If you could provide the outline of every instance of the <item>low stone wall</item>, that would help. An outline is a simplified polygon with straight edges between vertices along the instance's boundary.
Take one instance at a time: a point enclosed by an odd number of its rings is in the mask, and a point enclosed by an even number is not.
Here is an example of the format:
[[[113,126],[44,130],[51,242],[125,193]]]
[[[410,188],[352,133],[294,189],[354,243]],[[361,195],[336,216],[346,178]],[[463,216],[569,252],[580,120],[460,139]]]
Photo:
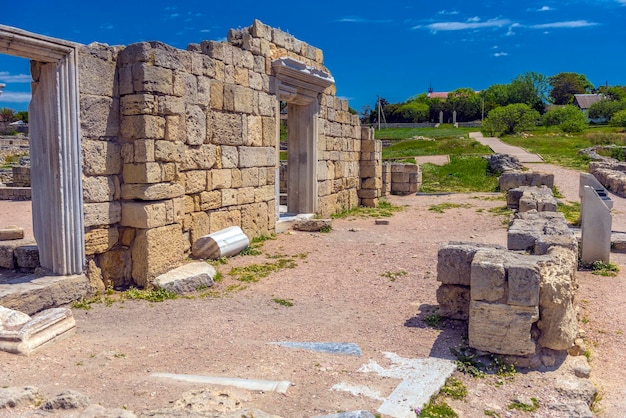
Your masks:
[[[0,268],[11,269],[34,269],[39,267],[39,254],[37,246],[34,241],[25,239],[20,239],[18,240],[12,240],[0,241]]]
[[[370,207],[377,207],[379,203],[379,199],[382,195],[382,178],[383,174],[382,153],[382,141],[374,139],[374,130],[371,128],[362,128],[362,135],[360,162],[359,163],[360,169],[361,187],[358,191],[358,196],[363,206]]]
[[[520,212],[527,212],[533,210],[539,212],[543,212],[547,211],[554,212],[557,210],[557,202],[553,195],[552,190],[546,187],[532,187],[525,186],[507,190],[507,208],[518,210]]]
[[[422,182],[422,175],[420,166],[415,164],[393,163],[384,163],[382,176],[383,180],[383,189],[388,194],[405,195],[415,193],[419,190]]]
[[[578,330],[574,300],[576,286],[575,273],[577,266],[577,241],[568,229],[564,217],[554,212],[537,213],[530,212],[520,215],[513,221],[509,230],[508,248],[470,243],[447,243],[442,245],[438,254],[438,269],[437,280],[442,283],[436,293],[442,316],[455,319],[469,320],[469,344],[472,348],[493,353],[515,356],[533,356],[539,347],[555,350],[566,350],[574,345]]]
[[[0,187],[0,200],[17,200],[22,201],[31,200],[31,187]]]
[[[621,163],[614,160],[609,162],[608,159],[605,161],[590,162],[589,167],[589,172],[608,190],[622,197],[626,197],[626,163]]]
[[[12,174],[13,178],[12,185],[14,187],[31,187],[30,172],[30,167],[22,166],[17,166],[12,168]]]
[[[550,173],[512,170],[503,172],[499,179],[499,185],[500,191],[506,192],[510,189],[526,186],[533,186],[537,187],[541,186],[545,186],[552,189],[554,185],[554,174]]]

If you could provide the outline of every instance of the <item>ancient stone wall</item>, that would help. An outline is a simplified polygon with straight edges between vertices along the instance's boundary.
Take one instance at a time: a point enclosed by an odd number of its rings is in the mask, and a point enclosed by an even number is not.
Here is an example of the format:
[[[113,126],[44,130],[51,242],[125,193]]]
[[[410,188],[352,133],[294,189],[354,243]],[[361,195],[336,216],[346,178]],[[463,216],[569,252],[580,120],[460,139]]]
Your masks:
[[[437,292],[441,316],[469,321],[469,345],[478,350],[514,356],[526,356],[535,355],[538,346],[554,350],[567,350],[574,344],[578,331],[574,301],[575,291],[575,273],[577,266],[577,241],[568,229],[563,215],[552,212],[537,213],[532,211],[517,215],[509,230],[508,248],[470,243],[447,243],[442,245],[438,254],[438,271],[437,280],[442,283]]]
[[[202,236],[237,224],[249,237],[274,233],[277,202],[276,188],[278,168],[279,97],[273,64],[278,59],[291,58],[309,73],[329,74],[323,63],[322,51],[298,40],[286,33],[256,21],[249,28],[231,31],[226,42],[204,41],[183,51],[158,42],[144,42],[121,48],[94,44],[80,49],[79,62],[84,207],[86,251],[91,272],[111,285],[147,285],[155,277],[181,264],[190,252],[191,245]],[[318,214],[324,216],[357,206],[361,181],[362,134],[358,117],[349,112],[348,102],[335,96],[333,84],[314,97],[317,102],[317,149],[316,182]],[[380,183],[372,195],[380,196]]]
[[[418,164],[398,163],[384,163],[383,166],[382,180],[383,184],[382,188],[385,194],[407,195],[417,192],[421,186],[422,180],[422,175],[421,168]]]

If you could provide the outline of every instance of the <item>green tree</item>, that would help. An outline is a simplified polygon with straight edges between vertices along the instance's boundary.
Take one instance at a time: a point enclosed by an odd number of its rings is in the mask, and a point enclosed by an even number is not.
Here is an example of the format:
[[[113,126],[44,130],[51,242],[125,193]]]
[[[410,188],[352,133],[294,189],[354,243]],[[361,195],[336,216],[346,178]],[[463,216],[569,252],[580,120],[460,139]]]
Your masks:
[[[593,89],[593,85],[589,81],[584,74],[563,72],[549,78],[549,82],[552,87],[550,93],[550,97],[553,103],[559,105],[563,105],[572,103],[574,94],[584,94],[589,92]]]
[[[570,133],[577,132],[581,132],[586,128],[587,122],[583,113],[576,106],[569,105],[548,111],[543,117],[543,122],[544,126],[558,126],[562,131]]]
[[[523,103],[536,110],[543,114],[548,97],[548,93],[550,86],[549,78],[542,74],[534,72],[527,72],[514,78],[509,88],[509,104],[516,103]]]
[[[614,114],[619,111],[626,109],[626,100],[617,100],[605,99],[591,105],[588,112],[589,117],[593,119],[605,118],[607,121],[611,119]]]
[[[0,108],[0,120],[4,121],[5,122],[14,122],[16,119],[15,115],[15,111],[12,109],[4,107],[6,108]]]
[[[483,95],[485,103],[485,112],[489,113],[488,112],[493,109],[499,106],[505,106],[509,104],[512,104],[510,100],[511,84],[495,84],[490,86],[481,93]]]
[[[610,120],[610,125],[613,126],[621,127],[626,128],[626,110],[621,110],[617,112],[616,112]]]
[[[403,122],[410,122],[415,123],[424,122],[428,120],[429,114],[429,105],[415,101],[410,101],[404,103],[398,107],[397,111],[400,115]]]
[[[450,112],[457,111],[457,121],[462,122],[477,120],[481,118],[481,98],[472,88],[460,88],[449,93],[447,103],[446,103]]]
[[[496,108],[490,111],[483,124],[483,131],[490,135],[501,134],[510,134],[524,130],[532,127],[536,124],[540,117],[539,112],[531,108],[527,104],[521,103],[518,103]]]
[[[28,123],[28,112],[26,111],[20,111],[16,113],[15,116],[17,120],[21,120],[25,122],[26,123]]]

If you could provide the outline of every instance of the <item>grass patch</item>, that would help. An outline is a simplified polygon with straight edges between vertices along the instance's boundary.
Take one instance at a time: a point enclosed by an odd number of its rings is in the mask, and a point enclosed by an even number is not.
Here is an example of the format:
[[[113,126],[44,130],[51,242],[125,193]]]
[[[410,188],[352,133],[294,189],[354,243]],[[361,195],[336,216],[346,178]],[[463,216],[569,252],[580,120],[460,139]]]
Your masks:
[[[386,277],[390,279],[392,282],[401,277],[408,275],[408,272],[407,272],[403,270],[399,270],[401,271],[393,272],[388,271],[386,272],[381,274],[382,277]]]
[[[168,290],[160,288],[150,289],[139,289],[132,287],[122,293],[122,297],[125,299],[136,300],[143,300],[151,302],[161,302],[165,300],[177,298],[177,294]]]
[[[294,304],[291,300],[287,299],[273,298],[272,301],[282,306],[289,307],[290,307],[294,306]]]
[[[559,202],[557,205],[557,211],[561,212],[564,216],[568,223],[572,225],[580,225],[580,202],[569,202],[565,203]]]
[[[428,127],[422,128],[383,128],[379,130],[375,130],[375,139],[388,139],[395,140],[410,139],[418,136],[430,138],[434,139],[453,138],[463,137],[467,138],[470,132],[475,132],[478,128],[463,128],[465,127],[454,128],[452,124],[443,124],[438,128],[432,128]]]
[[[534,132],[529,136],[507,136],[501,138],[503,142],[524,148],[530,152],[540,154],[547,163],[555,164],[570,168],[587,171],[590,160],[588,156],[579,154],[579,150],[592,146],[591,141],[582,134],[575,134],[577,135],[559,133],[539,132]]]
[[[483,413],[485,416],[489,416],[497,418],[501,418],[501,415],[498,413],[494,411],[485,409],[483,412]]]
[[[262,235],[252,238],[250,245],[240,252],[239,254],[245,256],[255,256],[263,254],[260,249],[263,245],[265,241],[270,240],[275,240],[276,236],[273,234],[270,236]]]
[[[421,409],[417,408],[415,410],[417,417],[436,418],[453,418],[458,416],[450,406],[444,401],[436,397],[433,399]]]
[[[229,273],[229,275],[234,276],[238,280],[242,282],[257,282],[262,278],[266,277],[271,273],[286,268],[295,268],[297,265],[293,259],[281,258],[276,261],[263,264],[256,264],[240,267],[233,267]]]
[[[539,409],[539,403],[537,399],[533,397],[534,398],[529,398],[532,403],[532,404],[525,403],[518,400],[516,400],[512,401],[512,403],[508,405],[508,409],[511,410],[515,410],[527,412],[533,412]]]
[[[503,225],[508,226],[514,211],[506,206],[496,207],[488,209],[488,212],[496,216],[501,216],[503,217],[502,222]]]
[[[453,399],[460,400],[464,399],[468,395],[467,387],[457,378],[452,377],[446,380],[445,385],[441,388],[440,393],[445,396],[449,397]]]
[[[441,139],[431,141],[419,140],[404,140],[393,144],[383,149],[383,159],[397,159],[407,157],[437,155],[450,155],[471,154],[478,155],[491,154],[492,152],[490,148],[481,144],[476,140],[463,137],[461,139],[458,136],[453,138]]]
[[[487,175],[487,160],[481,157],[452,155],[450,158],[450,163],[442,166],[427,163],[422,165],[422,177],[423,181],[420,191],[426,193],[449,192],[463,193],[470,192],[493,192],[497,190],[498,185],[498,181],[496,176]]]
[[[472,206],[468,204],[443,203],[439,204],[430,206],[428,210],[433,212],[440,213],[444,213],[446,209],[461,208],[468,208]]]
[[[592,274],[597,275],[603,276],[612,277],[616,276],[620,271],[619,267],[615,264],[610,262],[594,261],[591,266]]]
[[[441,315],[437,314],[430,314],[425,317],[424,321],[429,327],[433,328],[438,329],[441,327],[443,318]]]
[[[335,214],[331,215],[331,219],[352,218],[364,218],[371,217],[375,218],[386,217],[391,217],[396,212],[402,211],[403,207],[394,205],[385,200],[381,200],[377,208],[363,207],[358,207]]]

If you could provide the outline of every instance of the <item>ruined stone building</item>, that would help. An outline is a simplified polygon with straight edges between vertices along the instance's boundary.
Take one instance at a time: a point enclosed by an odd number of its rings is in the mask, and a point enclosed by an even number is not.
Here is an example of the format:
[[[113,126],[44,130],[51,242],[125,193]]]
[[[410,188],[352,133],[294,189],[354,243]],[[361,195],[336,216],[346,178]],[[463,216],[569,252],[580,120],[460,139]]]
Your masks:
[[[93,281],[113,285],[147,285],[154,277],[182,264],[189,254],[191,245],[199,237],[236,224],[250,237],[274,233],[279,216],[279,137],[280,101],[288,105],[287,209],[294,213],[314,213],[325,216],[362,204],[376,205],[382,188],[381,147],[369,129],[362,129],[357,116],[350,113],[347,100],[336,97],[333,76],[324,66],[322,51],[258,21],[243,30],[231,30],[226,42],[204,41],[182,50],[157,42],[144,42],[126,46],[82,45],[38,35],[0,25],[0,52],[30,58],[34,92],[29,110],[32,171],[33,226],[42,266],[63,275],[87,272]]]

